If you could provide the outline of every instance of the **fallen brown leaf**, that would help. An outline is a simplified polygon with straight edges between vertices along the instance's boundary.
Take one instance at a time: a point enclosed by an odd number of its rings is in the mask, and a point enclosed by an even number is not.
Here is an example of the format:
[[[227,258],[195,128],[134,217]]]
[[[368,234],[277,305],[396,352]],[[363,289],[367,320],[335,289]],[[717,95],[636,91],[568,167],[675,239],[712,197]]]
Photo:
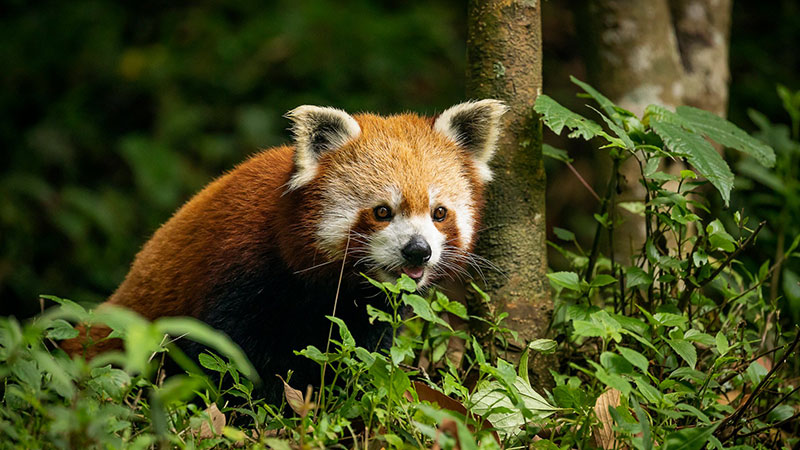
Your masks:
[[[302,392],[291,387],[282,377],[278,376],[284,384],[284,395],[287,403],[293,411],[301,417],[305,417],[308,413],[308,412],[314,408],[314,404],[310,400],[311,390],[310,385],[305,399]]]
[[[220,411],[215,403],[209,406],[205,411],[209,416],[210,420],[210,426],[208,421],[203,421],[197,434],[198,439],[209,439],[220,435],[226,424],[226,415]]]
[[[615,408],[620,405],[620,391],[612,388],[600,395],[597,399],[594,408],[595,414],[601,426],[595,426],[593,432],[594,439],[597,446],[606,450],[619,448],[613,428],[613,419],[608,410],[609,406]]]

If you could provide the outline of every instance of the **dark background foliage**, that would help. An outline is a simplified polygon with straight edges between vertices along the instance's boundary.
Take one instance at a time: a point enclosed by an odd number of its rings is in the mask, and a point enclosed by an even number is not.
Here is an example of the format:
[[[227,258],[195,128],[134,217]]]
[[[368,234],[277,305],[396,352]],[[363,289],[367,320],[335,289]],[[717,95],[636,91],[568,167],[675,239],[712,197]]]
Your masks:
[[[181,2],[76,0],[72,1],[6,1],[0,7],[0,273],[0,315],[30,316],[39,310],[38,294],[53,293],[83,302],[102,301],[122,279],[136,251],[171,212],[207,182],[257,150],[285,142],[289,137],[282,113],[301,104],[333,105],[352,111],[396,112],[410,110],[430,115],[464,98],[466,6],[455,0],[376,1],[295,1]],[[800,57],[793,44],[800,41],[800,8],[794,1],[785,0],[767,8],[760,2],[735,1],[731,45],[732,78],[729,117],[743,128],[753,129],[745,109],[757,108],[775,122],[787,122],[774,88],[776,82],[797,89],[800,85]],[[568,2],[544,2],[545,90],[570,106],[581,104],[568,80],[569,73],[583,79],[587,69],[580,60]],[[548,221],[588,234],[593,224],[580,222],[595,206],[570,174],[552,169],[548,177],[563,188],[548,197]],[[569,144],[578,168],[589,180],[606,178],[595,170],[588,149]]]

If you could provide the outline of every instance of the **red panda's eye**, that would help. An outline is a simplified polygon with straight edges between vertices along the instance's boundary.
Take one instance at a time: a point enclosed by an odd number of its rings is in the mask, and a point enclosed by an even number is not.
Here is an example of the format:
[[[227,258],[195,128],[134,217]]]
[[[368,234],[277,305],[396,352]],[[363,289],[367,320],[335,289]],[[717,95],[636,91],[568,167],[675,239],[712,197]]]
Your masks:
[[[375,207],[373,211],[375,216],[376,220],[381,221],[388,221],[392,219],[392,213],[391,209],[387,206],[381,206]]]
[[[447,209],[444,207],[440,206],[435,209],[432,216],[434,220],[440,222],[444,220],[446,218],[447,214]]]

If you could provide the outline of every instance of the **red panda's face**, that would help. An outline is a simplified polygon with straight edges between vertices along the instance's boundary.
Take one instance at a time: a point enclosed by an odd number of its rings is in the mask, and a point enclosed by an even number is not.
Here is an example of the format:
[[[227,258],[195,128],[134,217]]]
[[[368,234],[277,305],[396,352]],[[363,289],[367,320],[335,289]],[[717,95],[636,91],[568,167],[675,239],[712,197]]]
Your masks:
[[[295,172],[289,186],[290,190],[302,188],[308,203],[304,207],[314,213],[308,225],[314,227],[315,247],[330,261],[341,260],[347,248],[347,257],[358,269],[382,281],[394,281],[403,273],[416,280],[419,286],[424,286],[443,276],[461,271],[463,265],[469,261],[482,199],[483,184],[492,177],[487,164],[493,152],[499,130],[499,120],[506,108],[497,100],[464,103],[451,108],[434,120],[409,114],[386,117],[367,115],[352,116],[331,108],[301,107],[291,112],[296,138]]]

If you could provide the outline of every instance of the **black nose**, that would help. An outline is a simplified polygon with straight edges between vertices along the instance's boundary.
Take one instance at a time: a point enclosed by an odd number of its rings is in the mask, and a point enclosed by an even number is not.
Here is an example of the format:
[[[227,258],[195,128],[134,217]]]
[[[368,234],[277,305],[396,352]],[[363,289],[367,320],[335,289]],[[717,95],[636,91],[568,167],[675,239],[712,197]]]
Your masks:
[[[431,258],[431,246],[420,236],[413,236],[401,251],[404,258],[408,263],[414,266],[421,266]]]

